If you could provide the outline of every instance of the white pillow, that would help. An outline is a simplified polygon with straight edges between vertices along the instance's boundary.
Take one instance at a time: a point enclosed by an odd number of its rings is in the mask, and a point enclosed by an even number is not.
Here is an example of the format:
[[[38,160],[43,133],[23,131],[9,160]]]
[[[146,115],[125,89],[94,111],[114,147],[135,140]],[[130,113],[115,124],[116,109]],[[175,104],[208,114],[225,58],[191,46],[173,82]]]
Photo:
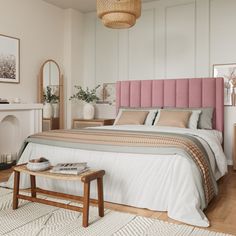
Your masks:
[[[193,129],[197,129],[198,125],[198,123],[200,115],[202,112],[201,110],[192,110],[191,109],[192,113],[189,120],[188,128]]]
[[[120,108],[117,116],[114,122],[114,124],[115,126],[120,117],[123,111],[131,111],[135,110],[142,111],[149,111],[149,114],[148,114],[146,119],[144,125],[151,126],[153,125],[153,122],[155,118],[156,114],[158,110],[157,108],[151,109],[153,108]]]
[[[188,128],[193,129],[197,129],[198,125],[199,118],[202,111],[200,110],[182,109],[167,109],[169,108],[163,110],[175,110],[180,111],[178,110],[187,111],[191,111],[192,113],[189,119]],[[158,121],[160,117],[160,110],[162,109],[158,109],[158,113],[155,120],[154,124],[155,126]]]

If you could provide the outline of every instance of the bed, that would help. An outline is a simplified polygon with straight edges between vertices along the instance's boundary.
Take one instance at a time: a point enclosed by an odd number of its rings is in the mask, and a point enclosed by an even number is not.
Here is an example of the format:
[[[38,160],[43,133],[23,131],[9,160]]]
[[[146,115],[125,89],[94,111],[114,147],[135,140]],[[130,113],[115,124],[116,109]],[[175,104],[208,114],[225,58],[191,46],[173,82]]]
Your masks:
[[[168,107],[181,108],[214,107],[213,130],[196,129],[135,125],[121,125],[102,127],[79,131],[56,131],[44,134],[39,134],[28,140],[20,159],[18,163],[23,163],[36,157],[44,156],[54,164],[61,162],[88,162],[89,167],[107,170],[104,182],[104,197],[105,201],[122,204],[159,211],[167,211],[169,217],[193,225],[205,227],[209,226],[209,222],[203,212],[212,198],[217,192],[216,181],[227,172],[227,165],[225,156],[222,149],[222,136],[224,124],[223,101],[223,78],[197,78],[194,79],[158,80],[140,81],[119,81],[116,86],[117,110],[121,107],[135,108],[146,107]],[[190,136],[200,146],[204,148],[203,152],[207,153],[208,158],[205,162],[209,165],[208,172],[201,172],[195,162],[179,151],[166,152],[166,147],[164,153],[155,151],[157,146],[153,146],[153,137],[157,143],[163,138],[167,140],[170,133],[175,134],[178,140]],[[82,194],[81,186],[71,183],[38,178],[37,186],[52,190],[74,194]],[[21,188],[28,188],[30,183],[28,177],[23,175],[21,179]],[[204,181],[212,180],[211,190],[207,189]],[[96,189],[92,184],[91,191],[91,197],[96,197]],[[8,187],[12,187],[12,175],[7,184]],[[69,141],[65,146],[62,141],[67,136]],[[121,142],[125,143],[124,147],[113,142]],[[205,198],[208,193],[210,198]]]

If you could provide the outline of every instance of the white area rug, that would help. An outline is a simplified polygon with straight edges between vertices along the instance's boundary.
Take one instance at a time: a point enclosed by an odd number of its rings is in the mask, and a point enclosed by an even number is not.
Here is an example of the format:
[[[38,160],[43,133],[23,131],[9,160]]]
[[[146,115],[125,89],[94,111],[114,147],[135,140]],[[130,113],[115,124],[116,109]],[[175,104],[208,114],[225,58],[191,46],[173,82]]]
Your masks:
[[[24,201],[19,201],[19,208],[16,210],[12,210],[12,191],[6,189],[0,188],[0,235],[15,236],[46,236],[50,235],[55,236],[81,236],[111,236],[109,235],[118,236],[170,236],[229,236],[229,234],[217,233],[204,230],[189,226],[183,225],[172,224],[155,219],[147,218],[134,215],[107,210],[105,211],[105,215],[102,219],[98,215],[96,207],[90,207],[90,225],[87,229],[82,227],[82,214],[77,212],[46,205]],[[71,203],[68,201],[57,199],[57,201],[70,204],[77,205],[76,203]]]

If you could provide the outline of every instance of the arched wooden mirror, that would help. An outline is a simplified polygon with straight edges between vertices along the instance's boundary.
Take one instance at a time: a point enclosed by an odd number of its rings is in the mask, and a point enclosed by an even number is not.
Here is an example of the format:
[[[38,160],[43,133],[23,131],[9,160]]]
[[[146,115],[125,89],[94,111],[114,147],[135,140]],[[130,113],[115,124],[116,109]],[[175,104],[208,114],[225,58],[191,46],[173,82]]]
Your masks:
[[[64,114],[63,107],[64,109],[63,98],[63,77],[61,73],[60,67],[56,61],[50,59],[44,62],[40,69],[39,83],[38,98],[39,102],[44,104],[43,115],[43,131],[55,129],[60,129],[64,128]]]

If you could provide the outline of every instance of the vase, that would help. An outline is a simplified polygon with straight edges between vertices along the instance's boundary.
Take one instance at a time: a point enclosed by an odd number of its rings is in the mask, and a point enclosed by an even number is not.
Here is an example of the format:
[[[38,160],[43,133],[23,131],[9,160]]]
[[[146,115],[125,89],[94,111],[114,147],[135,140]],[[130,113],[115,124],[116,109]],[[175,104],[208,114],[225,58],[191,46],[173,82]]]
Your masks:
[[[51,103],[45,103],[43,107],[43,118],[51,118],[52,116],[52,111],[53,113],[52,108],[52,107]]]
[[[235,106],[236,104],[236,97],[235,90],[234,87],[232,92],[231,95],[232,106]]]
[[[83,118],[88,120],[93,119],[94,119],[95,111],[94,105],[90,103],[85,103],[83,109]]]
[[[58,118],[59,116],[59,104],[58,103],[54,103],[52,104],[53,112],[52,111],[53,115],[52,114],[53,118]]]

